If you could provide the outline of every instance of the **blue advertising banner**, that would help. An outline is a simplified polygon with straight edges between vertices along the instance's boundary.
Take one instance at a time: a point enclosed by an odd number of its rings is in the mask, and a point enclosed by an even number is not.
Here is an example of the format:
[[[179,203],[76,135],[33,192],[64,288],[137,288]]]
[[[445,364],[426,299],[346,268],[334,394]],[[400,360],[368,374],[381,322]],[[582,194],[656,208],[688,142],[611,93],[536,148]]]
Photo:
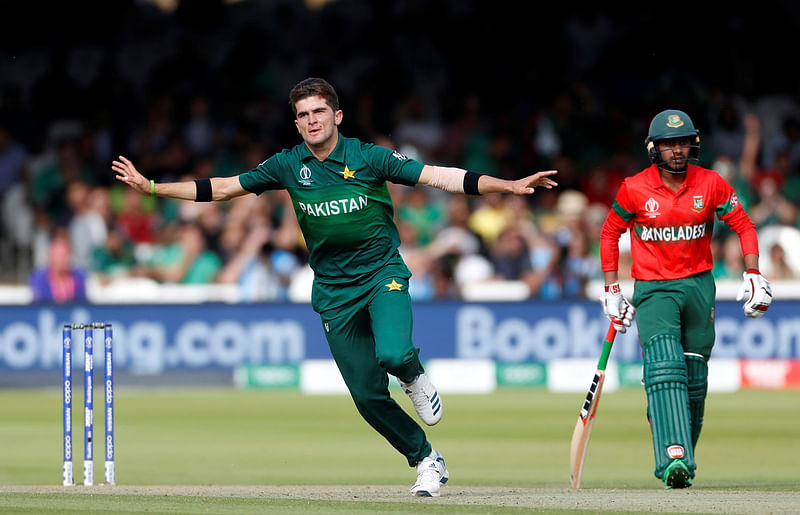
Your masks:
[[[319,318],[307,304],[200,304],[196,305],[130,305],[8,306],[0,309],[0,371],[53,370],[59,368],[61,357],[61,330],[64,324],[102,322],[113,323],[115,364],[116,368],[136,374],[155,374],[178,369],[230,368],[247,363],[295,364],[307,359],[329,359],[330,355]],[[565,302],[464,303],[458,302],[416,303],[414,307],[414,336],[423,360],[434,358],[485,358],[504,363],[545,362],[559,358],[597,357],[608,325],[597,302]],[[738,302],[722,301],[717,303],[717,340],[713,356],[721,358],[800,358],[800,301],[781,301],[774,303],[765,317],[755,320],[745,318]],[[635,327],[626,334],[617,336],[613,359],[623,362],[637,362],[641,355]],[[76,336],[75,354],[82,353],[81,338]]]

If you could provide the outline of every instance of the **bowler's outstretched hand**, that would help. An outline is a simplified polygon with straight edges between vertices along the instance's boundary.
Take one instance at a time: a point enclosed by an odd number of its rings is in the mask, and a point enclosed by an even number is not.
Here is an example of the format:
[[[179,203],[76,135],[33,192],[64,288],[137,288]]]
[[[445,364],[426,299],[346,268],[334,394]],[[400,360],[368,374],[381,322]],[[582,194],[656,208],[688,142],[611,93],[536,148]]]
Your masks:
[[[127,184],[140,193],[145,194],[150,194],[150,182],[138,171],[130,160],[125,157],[120,155],[118,160],[112,161],[112,168],[116,173],[116,179]]]
[[[549,177],[558,173],[556,170],[550,170],[546,171],[542,171],[514,182],[512,186],[515,195],[533,194],[536,187],[542,187],[550,189],[559,184]]]

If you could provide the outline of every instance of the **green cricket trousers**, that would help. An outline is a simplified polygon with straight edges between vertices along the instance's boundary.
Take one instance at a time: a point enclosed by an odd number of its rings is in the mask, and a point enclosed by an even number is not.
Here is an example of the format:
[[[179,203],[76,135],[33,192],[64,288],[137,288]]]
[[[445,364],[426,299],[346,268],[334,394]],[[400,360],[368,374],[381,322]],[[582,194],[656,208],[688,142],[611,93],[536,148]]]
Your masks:
[[[413,346],[411,337],[413,321],[408,286],[409,271],[404,264],[390,264],[377,272],[355,282],[332,285],[315,280],[312,295],[312,304],[320,316],[327,341],[334,359],[360,414],[377,431],[414,466],[431,453],[431,447],[422,428],[390,397],[388,373],[407,383],[423,372],[418,356],[419,349]]]
[[[636,309],[637,326],[643,350],[643,376],[648,402],[648,414],[651,424],[655,462],[655,476],[661,479],[672,460],[683,460],[693,478],[696,467],[694,452],[702,428],[708,383],[708,362],[715,339],[714,322],[715,283],[710,271],[680,279],[659,281],[636,281],[632,302]]]

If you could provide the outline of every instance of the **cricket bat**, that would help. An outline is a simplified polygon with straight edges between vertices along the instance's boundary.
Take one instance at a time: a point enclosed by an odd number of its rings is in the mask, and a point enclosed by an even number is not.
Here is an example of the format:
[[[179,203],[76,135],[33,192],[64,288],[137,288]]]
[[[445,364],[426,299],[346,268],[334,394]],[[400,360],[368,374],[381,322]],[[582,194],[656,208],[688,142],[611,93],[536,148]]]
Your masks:
[[[594,377],[580,411],[573,433],[570,446],[570,478],[572,487],[576,489],[580,488],[581,477],[587,449],[599,400],[601,394],[605,376],[605,370],[616,332],[612,323],[608,330]]]

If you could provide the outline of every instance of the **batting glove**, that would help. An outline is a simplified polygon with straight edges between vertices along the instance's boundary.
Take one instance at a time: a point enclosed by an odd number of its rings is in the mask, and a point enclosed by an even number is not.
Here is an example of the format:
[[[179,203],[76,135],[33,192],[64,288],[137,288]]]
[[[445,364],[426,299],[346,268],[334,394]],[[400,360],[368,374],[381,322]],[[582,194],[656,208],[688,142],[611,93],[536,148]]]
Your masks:
[[[752,318],[758,318],[764,315],[772,301],[772,292],[770,284],[757,270],[749,270],[743,273],[744,280],[737,295],[736,300],[740,301],[744,300],[743,309],[745,316]]]
[[[605,314],[612,323],[616,331],[623,334],[631,324],[635,309],[622,294],[620,285],[617,281],[609,285],[605,285],[605,289],[604,294],[601,300]]]

